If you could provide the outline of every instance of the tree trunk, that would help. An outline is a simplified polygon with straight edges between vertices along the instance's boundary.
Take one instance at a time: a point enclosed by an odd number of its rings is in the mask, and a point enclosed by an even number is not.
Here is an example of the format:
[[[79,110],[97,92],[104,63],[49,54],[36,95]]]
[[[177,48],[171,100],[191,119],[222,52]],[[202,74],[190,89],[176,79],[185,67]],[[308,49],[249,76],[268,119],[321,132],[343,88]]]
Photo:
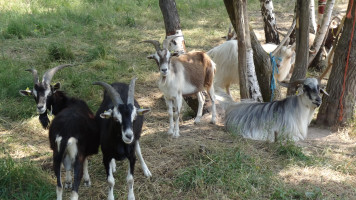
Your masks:
[[[249,96],[254,100],[259,102],[263,102],[263,100],[260,89],[258,81],[256,75],[255,67],[253,57],[253,50],[251,46],[251,43],[249,23],[247,8],[247,4],[246,0],[243,0],[243,8],[245,27],[246,52],[246,58],[247,68],[248,86]]]
[[[272,0],[260,0],[261,8],[261,12],[264,24],[264,28],[266,43],[272,43],[279,44],[280,42],[279,35],[276,29],[276,23],[275,16],[273,12],[273,4]]]
[[[317,26],[315,16],[315,4],[314,0],[312,0],[310,1],[309,12],[310,12],[309,17],[310,18],[309,31],[314,34],[315,34],[317,30]]]
[[[317,24],[317,30],[318,30],[321,24],[322,18],[323,20],[324,11],[326,3],[326,0],[318,0],[318,9]]]
[[[354,117],[356,101],[356,31],[355,27],[356,13],[356,0],[350,0],[348,8],[348,14],[344,23],[343,31],[335,50],[332,69],[326,89],[329,93],[329,96],[323,95],[323,102],[319,110],[317,118],[317,124],[321,124],[327,126],[340,125],[344,124]]]
[[[272,95],[270,85],[271,87],[271,80],[272,68],[270,58],[266,52],[262,47],[255,34],[253,30],[251,29],[250,33],[251,39],[251,43],[253,50],[253,57],[255,66],[256,74],[261,91],[264,103],[265,102],[269,102],[271,99]],[[280,91],[278,86],[277,88],[274,92],[274,99],[280,98]]]
[[[335,0],[328,0],[328,1],[325,8],[326,8],[326,12],[325,12],[321,23],[319,27],[316,35],[311,49],[313,53],[310,53],[309,57],[308,66],[310,65],[316,56],[320,49],[320,47],[321,47],[327,32],[328,32],[328,29],[332,12]]]
[[[169,50],[175,52],[179,54],[186,53],[186,49],[183,34],[180,25],[180,21],[178,13],[176,6],[175,0],[159,0],[159,4],[164,20],[165,27],[166,31],[166,38],[173,37],[175,37],[169,45]]]
[[[307,70],[308,65],[309,47],[309,7],[310,3],[308,2],[311,0],[297,0],[296,19],[297,22],[295,27],[296,33],[296,60],[295,65],[291,79],[291,83],[292,82],[298,79],[302,79],[305,78]],[[292,95],[296,93],[295,88],[289,88],[287,94]]]

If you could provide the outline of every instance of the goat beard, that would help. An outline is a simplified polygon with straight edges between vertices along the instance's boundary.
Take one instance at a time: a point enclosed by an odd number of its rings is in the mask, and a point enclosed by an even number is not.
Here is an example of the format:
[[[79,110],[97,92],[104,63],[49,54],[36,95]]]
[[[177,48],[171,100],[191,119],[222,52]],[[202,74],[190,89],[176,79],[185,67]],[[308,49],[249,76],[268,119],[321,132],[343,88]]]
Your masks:
[[[49,127],[50,121],[47,114],[47,111],[43,112],[45,113],[39,115],[39,119],[41,124],[44,129],[48,129]]]

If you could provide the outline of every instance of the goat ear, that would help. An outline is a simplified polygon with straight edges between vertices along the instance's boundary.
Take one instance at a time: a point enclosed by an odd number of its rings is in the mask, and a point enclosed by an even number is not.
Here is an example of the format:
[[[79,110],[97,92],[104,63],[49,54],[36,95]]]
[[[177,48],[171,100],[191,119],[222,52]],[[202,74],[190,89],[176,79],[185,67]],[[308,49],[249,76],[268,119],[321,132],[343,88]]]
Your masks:
[[[104,112],[100,114],[100,117],[104,119],[108,119],[112,117],[112,111],[110,108],[108,111],[104,111]]]
[[[329,95],[324,89],[320,88],[320,92],[328,96],[329,96]]]
[[[57,84],[54,84],[53,88],[53,92],[55,92],[60,89],[58,88],[61,88],[61,84],[59,83],[55,83]]]
[[[147,56],[147,59],[155,59],[154,54]]]
[[[25,90],[19,90],[19,93],[23,96],[32,96],[33,95],[32,91],[28,88]]]
[[[137,110],[136,108],[136,112],[138,115],[142,115],[147,113],[151,111],[150,108],[138,108]]]

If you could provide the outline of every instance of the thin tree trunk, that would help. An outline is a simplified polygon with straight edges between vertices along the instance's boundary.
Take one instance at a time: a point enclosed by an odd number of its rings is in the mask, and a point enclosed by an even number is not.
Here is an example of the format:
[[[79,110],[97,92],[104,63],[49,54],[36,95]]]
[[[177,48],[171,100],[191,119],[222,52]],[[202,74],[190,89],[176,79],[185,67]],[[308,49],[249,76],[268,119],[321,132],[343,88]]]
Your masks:
[[[317,26],[315,16],[315,4],[314,0],[312,0],[310,1],[309,12],[310,12],[309,16],[310,20],[310,24],[309,29],[311,33],[315,34],[317,30]]]
[[[260,0],[261,8],[261,12],[264,24],[264,28],[266,43],[272,43],[279,44],[280,42],[279,35],[276,29],[276,21],[275,16],[273,12],[273,4],[272,0]]]
[[[309,57],[308,66],[310,66],[310,65],[316,56],[319,51],[321,46],[328,31],[328,29],[333,8],[335,0],[328,0],[325,9],[326,7],[326,11],[324,14],[322,21],[318,30],[311,49],[314,53],[310,53]]]
[[[318,9],[317,24],[317,30],[318,30],[321,24],[322,19],[324,14],[325,4],[326,6],[326,0],[318,0]]]
[[[317,118],[317,124],[320,124],[328,126],[339,125],[343,125],[355,116],[356,94],[356,29],[355,25],[356,13],[356,0],[350,0],[348,8],[348,14],[344,23],[344,27],[342,33],[335,50],[332,69],[326,89],[330,96],[323,95],[323,102],[319,110]],[[346,66],[348,55],[349,57],[349,62],[346,72]],[[351,41],[351,49],[348,49]]]
[[[291,82],[296,81],[294,80],[305,78],[307,70],[308,65],[309,45],[309,4],[310,6],[309,0],[297,0],[296,19],[297,23],[296,24],[296,60],[295,65],[291,79]],[[292,95],[296,92],[295,88],[289,88],[287,93],[288,95]]]
[[[249,22],[247,8],[247,4],[246,0],[242,0],[244,1],[243,9],[245,26],[245,30],[246,50],[246,58],[247,68],[248,86],[249,96],[254,100],[259,102],[263,102],[263,100],[260,89],[258,81],[256,75],[255,67],[253,57],[253,50],[251,46],[251,42],[249,26]]]

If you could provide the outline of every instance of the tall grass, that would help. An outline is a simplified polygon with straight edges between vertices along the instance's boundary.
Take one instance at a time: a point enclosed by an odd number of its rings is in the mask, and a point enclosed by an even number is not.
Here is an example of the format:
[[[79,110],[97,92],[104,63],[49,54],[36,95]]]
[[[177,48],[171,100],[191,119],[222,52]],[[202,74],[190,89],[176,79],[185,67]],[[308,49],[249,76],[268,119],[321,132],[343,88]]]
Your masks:
[[[55,199],[55,190],[53,184],[49,175],[28,161],[23,162],[15,162],[10,156],[5,158],[0,158],[0,199],[5,200],[26,200],[38,200]]]

